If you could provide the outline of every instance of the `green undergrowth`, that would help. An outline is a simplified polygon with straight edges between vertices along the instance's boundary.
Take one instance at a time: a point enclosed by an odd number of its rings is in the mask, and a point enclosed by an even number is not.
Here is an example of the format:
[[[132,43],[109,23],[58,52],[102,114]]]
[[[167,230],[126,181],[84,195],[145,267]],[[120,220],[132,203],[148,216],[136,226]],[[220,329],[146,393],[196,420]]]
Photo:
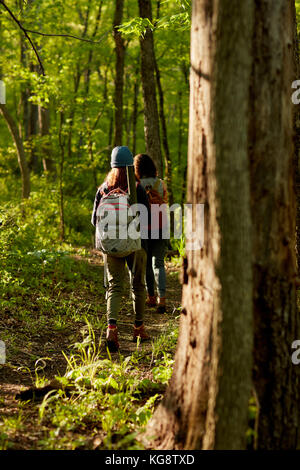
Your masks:
[[[70,245],[60,245],[51,238],[51,224],[49,228],[49,239],[45,240],[43,231],[38,231],[39,222],[33,222],[22,218],[22,213],[19,207],[9,209],[7,207],[0,212],[0,313],[1,339],[8,342],[8,360],[13,360],[16,355],[18,348],[30,352],[30,340],[27,334],[32,338],[34,334],[47,337],[51,340],[51,336],[57,331],[72,336],[75,324],[78,323],[84,326],[84,317],[90,319],[95,327],[101,328],[104,324],[103,320],[105,309],[103,302],[105,293],[103,286],[103,274],[99,265],[90,263],[90,250],[83,248],[75,248]],[[17,328],[22,328],[23,336],[19,338]]]
[[[144,449],[140,437],[155,408],[161,399],[172,374],[173,358],[178,333],[177,318],[172,318],[162,333],[152,344],[151,348],[145,349],[142,344],[137,344],[135,351],[127,357],[115,353],[113,358],[104,347],[102,336],[98,338],[88,320],[83,340],[72,345],[72,354],[64,354],[66,365],[65,373],[55,377],[55,388],[47,393],[42,402],[37,404],[30,401],[18,403],[18,411],[15,415],[0,422],[0,449],[18,448],[18,435],[31,432],[26,427],[31,418],[33,428],[40,430],[32,448],[41,450],[110,449]],[[42,387],[48,382],[43,374],[42,360],[36,366],[35,374],[32,378],[35,386]],[[36,409],[36,416],[30,418],[30,411],[34,405]]]
[[[116,359],[101,352],[101,341],[98,345],[91,327],[84,341],[75,345],[76,351],[70,356],[66,358],[68,365],[66,373],[57,378],[63,388],[48,393],[39,408],[39,425],[46,427],[45,437],[37,443],[39,449],[74,449],[78,448],[93,449],[143,449],[138,437],[143,431],[156,406],[161,399],[172,372],[174,349],[177,337],[177,328],[171,321],[164,335],[153,344],[151,354],[139,345],[134,353],[126,357],[119,355]]]
[[[25,401],[15,400],[10,404],[0,397],[0,449],[141,449],[140,435],[161,399],[172,372],[174,351],[176,346],[178,319],[174,313],[168,322],[164,322],[152,343],[132,345],[129,353],[110,356],[105,347],[106,310],[105,291],[103,284],[103,267],[96,256],[87,248],[76,248],[70,244],[60,244],[57,240],[57,229],[53,227],[57,221],[51,211],[51,199],[48,215],[38,211],[36,219],[28,204],[25,219],[20,207],[2,206],[0,214],[0,338],[6,344],[6,363],[1,366],[0,375],[2,383],[24,384],[24,389],[31,386],[41,388],[55,380],[56,386],[48,392],[42,401],[31,400]],[[131,307],[128,299],[123,306],[124,310]]]

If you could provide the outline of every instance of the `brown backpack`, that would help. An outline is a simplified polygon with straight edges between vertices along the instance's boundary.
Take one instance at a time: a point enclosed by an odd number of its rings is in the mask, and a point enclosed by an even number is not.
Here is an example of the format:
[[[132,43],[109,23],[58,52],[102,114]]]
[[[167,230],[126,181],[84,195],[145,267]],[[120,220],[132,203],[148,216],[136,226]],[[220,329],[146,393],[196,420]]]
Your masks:
[[[153,204],[158,204],[160,205],[164,203],[163,197],[162,197],[158,191],[159,186],[161,181],[159,178],[154,185],[153,187],[149,185],[148,184],[145,188],[148,198],[150,206]]]
[[[151,205],[160,205],[164,204],[164,200],[163,198],[158,191],[159,186],[162,181],[162,180],[158,179],[152,188],[150,185],[145,187],[146,192],[148,197],[150,207],[151,209]],[[151,227],[155,230],[162,229],[166,224],[167,218],[165,210],[164,209],[162,214],[162,212],[159,213],[159,217],[158,224],[154,222],[151,219]]]

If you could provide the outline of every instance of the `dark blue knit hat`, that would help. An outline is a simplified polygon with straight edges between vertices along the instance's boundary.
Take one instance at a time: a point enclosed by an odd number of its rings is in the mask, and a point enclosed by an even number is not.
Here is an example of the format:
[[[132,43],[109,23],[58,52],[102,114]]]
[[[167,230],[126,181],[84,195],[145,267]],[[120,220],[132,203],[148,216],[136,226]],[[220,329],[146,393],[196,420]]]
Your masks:
[[[133,165],[133,156],[131,152],[127,146],[117,146],[112,150],[111,157],[111,167],[113,168],[120,167],[124,167]]]

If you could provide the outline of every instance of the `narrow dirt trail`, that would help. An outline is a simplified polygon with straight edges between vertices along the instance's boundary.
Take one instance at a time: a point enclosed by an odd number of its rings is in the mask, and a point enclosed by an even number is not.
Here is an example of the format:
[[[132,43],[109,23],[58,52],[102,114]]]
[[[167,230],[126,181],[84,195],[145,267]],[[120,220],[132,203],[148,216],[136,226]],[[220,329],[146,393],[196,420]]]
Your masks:
[[[82,340],[82,336],[87,332],[87,326],[84,319],[74,322],[66,317],[64,327],[53,329],[52,326],[40,328],[32,327],[23,320],[16,318],[9,311],[5,311],[0,320],[0,338],[3,331],[8,339],[8,359],[6,364],[0,366],[0,443],[8,437],[2,433],[1,422],[12,419],[14,449],[32,449],[43,434],[43,430],[37,427],[38,403],[33,402],[25,407],[20,400],[15,398],[16,394],[28,387],[32,387],[37,377],[42,375],[44,380],[50,381],[57,375],[63,375],[66,369],[67,364],[62,352],[63,351],[68,355],[72,350],[70,345]],[[156,338],[164,332],[170,319],[178,316],[181,299],[181,288],[178,278],[178,268],[168,261],[167,266],[167,283],[168,301],[166,314],[157,314],[155,309],[146,308],[145,317],[145,324],[152,338]],[[133,317],[132,304],[129,295],[125,293],[118,323],[119,331],[120,352],[123,357],[130,355],[134,352],[137,346],[132,341]],[[103,290],[96,295],[84,301],[96,302],[95,314],[89,317],[89,321],[95,317],[93,328],[96,338],[105,337],[105,296]],[[75,257],[77,263],[88,263],[90,269],[94,269],[97,276],[103,277],[103,264],[100,258],[92,253],[89,258]],[[151,354],[152,343],[144,343],[143,348]],[[19,429],[15,418],[23,414],[22,424]],[[9,353],[11,347],[14,353]],[[76,295],[72,300],[76,302]],[[10,443],[13,437],[10,435]],[[40,315],[37,310],[36,315]],[[37,366],[41,366],[40,371]]]

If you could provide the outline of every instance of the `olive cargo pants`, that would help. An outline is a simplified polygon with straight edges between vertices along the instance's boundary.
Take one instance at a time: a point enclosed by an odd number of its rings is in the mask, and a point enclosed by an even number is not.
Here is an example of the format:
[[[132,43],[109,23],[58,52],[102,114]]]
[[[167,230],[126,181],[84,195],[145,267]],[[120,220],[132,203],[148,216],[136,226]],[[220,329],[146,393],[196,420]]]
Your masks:
[[[130,272],[133,298],[133,308],[136,321],[143,321],[144,316],[146,292],[145,287],[145,276],[147,255],[145,250],[143,248],[125,258],[119,258],[108,255],[106,263],[107,267],[107,278],[108,282],[107,297],[107,319],[117,321],[120,308],[125,278],[126,280],[125,262],[126,262]],[[134,262],[134,256],[136,256],[134,273],[132,273]]]

